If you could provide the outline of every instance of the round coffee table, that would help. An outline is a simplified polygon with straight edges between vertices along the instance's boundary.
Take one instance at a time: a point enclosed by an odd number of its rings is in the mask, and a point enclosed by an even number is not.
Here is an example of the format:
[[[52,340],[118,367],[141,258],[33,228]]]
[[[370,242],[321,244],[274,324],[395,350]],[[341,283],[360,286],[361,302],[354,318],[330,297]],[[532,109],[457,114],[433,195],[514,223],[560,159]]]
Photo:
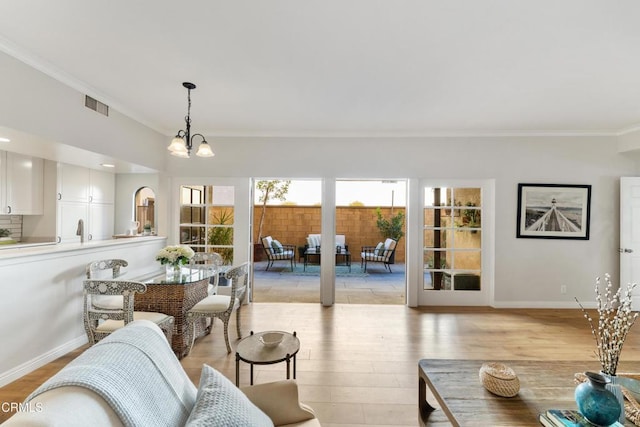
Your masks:
[[[296,356],[300,348],[300,342],[296,335],[296,331],[292,333],[280,331],[266,331],[255,333],[251,331],[250,335],[240,340],[236,347],[236,385],[239,386],[239,364],[241,360],[250,364],[250,384],[253,385],[254,365],[262,365],[273,364],[286,361],[286,378],[290,380],[290,368],[291,360],[293,360],[293,378],[296,379]],[[271,332],[278,332],[283,334],[283,339],[277,346],[271,347],[267,347],[260,341],[260,337],[265,334]]]

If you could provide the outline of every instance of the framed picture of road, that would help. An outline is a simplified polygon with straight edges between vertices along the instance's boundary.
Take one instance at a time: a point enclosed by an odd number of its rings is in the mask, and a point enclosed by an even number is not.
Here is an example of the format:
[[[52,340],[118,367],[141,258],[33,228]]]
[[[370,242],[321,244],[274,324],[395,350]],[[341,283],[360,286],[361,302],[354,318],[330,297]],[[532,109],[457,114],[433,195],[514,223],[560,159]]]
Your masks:
[[[590,206],[591,185],[535,184],[518,184],[517,238],[577,239],[588,240],[589,236]]]

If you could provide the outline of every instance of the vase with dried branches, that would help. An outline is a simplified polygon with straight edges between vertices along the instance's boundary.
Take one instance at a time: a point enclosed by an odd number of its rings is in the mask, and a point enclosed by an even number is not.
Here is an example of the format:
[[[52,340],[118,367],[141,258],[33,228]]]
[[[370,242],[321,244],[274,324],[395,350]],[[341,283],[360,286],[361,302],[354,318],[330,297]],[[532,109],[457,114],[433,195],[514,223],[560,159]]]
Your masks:
[[[603,287],[599,277],[596,280],[595,290],[598,316],[597,323],[579,301],[575,298],[589,324],[596,343],[596,354],[601,366],[601,373],[611,381],[607,386],[618,398],[622,408],[624,408],[624,402],[621,389],[617,381],[616,374],[621,353],[627,336],[639,314],[632,311],[632,291],[637,284],[629,284],[624,291],[619,287],[615,292],[609,274],[605,274]],[[624,422],[624,411],[621,411],[620,420]]]

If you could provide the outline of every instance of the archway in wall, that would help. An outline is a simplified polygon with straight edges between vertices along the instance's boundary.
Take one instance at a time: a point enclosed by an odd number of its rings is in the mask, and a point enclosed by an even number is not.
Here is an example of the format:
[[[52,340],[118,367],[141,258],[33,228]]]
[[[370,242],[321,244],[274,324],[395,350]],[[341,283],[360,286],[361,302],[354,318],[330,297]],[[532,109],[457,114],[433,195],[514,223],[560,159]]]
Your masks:
[[[138,224],[138,234],[151,233],[155,233],[156,222],[155,217],[155,193],[150,187],[142,187],[136,191],[134,198],[134,217]]]

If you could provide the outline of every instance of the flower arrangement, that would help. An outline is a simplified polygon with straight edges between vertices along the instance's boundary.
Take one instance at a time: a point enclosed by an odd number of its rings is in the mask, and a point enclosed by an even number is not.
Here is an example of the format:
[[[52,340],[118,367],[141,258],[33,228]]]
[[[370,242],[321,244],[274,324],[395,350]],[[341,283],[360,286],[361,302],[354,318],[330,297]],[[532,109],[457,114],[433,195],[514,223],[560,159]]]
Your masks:
[[[598,317],[597,328],[592,318],[579,301],[575,298],[589,324],[596,343],[597,350],[596,354],[600,362],[603,374],[615,375],[623,345],[627,335],[639,314],[632,312],[631,304],[632,300],[632,291],[636,284],[629,284],[623,294],[620,287],[614,294],[609,274],[605,274],[604,296],[600,290],[600,277],[597,278],[595,287]]]
[[[156,260],[163,264],[173,264],[171,265],[187,264],[194,255],[194,251],[188,246],[184,245],[175,245],[171,246],[168,246],[162,249],[158,252],[156,256]]]

